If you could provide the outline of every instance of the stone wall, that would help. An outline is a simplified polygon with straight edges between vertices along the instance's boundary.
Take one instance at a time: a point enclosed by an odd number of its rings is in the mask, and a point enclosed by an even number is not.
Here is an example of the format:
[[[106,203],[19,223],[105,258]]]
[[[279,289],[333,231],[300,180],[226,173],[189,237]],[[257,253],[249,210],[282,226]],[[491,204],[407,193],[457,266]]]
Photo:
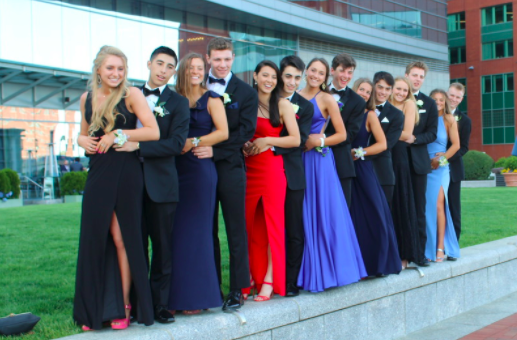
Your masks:
[[[416,270],[410,268],[397,275],[363,281],[317,294],[304,293],[295,298],[284,298],[277,296],[269,302],[246,302],[241,311],[246,320],[246,324],[241,324],[238,317],[215,310],[196,316],[178,316],[175,324],[146,327],[135,325],[124,331],[114,331],[110,330],[90,332],[65,338],[69,340],[118,339],[160,339],[166,340],[236,339],[255,340],[318,339],[375,340],[395,339],[492,301],[517,291],[517,236],[462,249],[462,257],[456,262],[433,263],[429,268],[422,268],[423,276]]]

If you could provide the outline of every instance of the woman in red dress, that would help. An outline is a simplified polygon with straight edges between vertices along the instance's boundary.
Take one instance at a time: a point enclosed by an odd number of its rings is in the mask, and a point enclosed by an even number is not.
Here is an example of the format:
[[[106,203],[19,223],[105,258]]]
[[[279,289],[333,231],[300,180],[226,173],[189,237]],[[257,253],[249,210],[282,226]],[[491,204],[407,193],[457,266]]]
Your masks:
[[[248,246],[251,276],[250,283],[251,289],[256,288],[259,292],[254,301],[265,301],[270,299],[274,292],[281,295],[285,295],[286,288],[285,273],[286,260],[285,255],[285,241],[284,208],[286,190],[287,186],[282,155],[276,156],[273,152],[275,146],[285,148],[296,147],[300,146],[300,137],[293,107],[289,101],[280,97],[277,82],[280,77],[280,72],[277,66],[271,61],[265,60],[257,65],[254,74],[255,87],[258,92],[259,104],[257,114],[257,126],[255,134],[252,140],[246,143],[243,150],[246,157],[247,175],[246,200],[246,219],[248,238]],[[250,292],[250,288],[242,290],[246,299]]]

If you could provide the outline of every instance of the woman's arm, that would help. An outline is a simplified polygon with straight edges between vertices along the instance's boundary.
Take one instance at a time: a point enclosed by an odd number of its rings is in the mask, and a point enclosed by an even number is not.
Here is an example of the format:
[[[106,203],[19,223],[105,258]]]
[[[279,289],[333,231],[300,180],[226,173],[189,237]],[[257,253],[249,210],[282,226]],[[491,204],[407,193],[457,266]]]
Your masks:
[[[340,143],[346,140],[346,131],[339,109],[338,105],[335,99],[331,95],[326,93],[322,93],[321,96],[323,111],[327,112],[330,118],[335,129],[335,134],[327,138],[326,137],[324,142],[325,146],[332,146]],[[310,150],[315,147],[321,146],[321,138],[323,138],[323,134],[311,134],[308,139],[306,143],[306,149]]]
[[[85,118],[85,104],[88,93],[84,92],[80,99],[81,122],[80,125],[80,133],[77,140],[78,145],[84,149],[86,154],[95,154],[98,149],[98,141],[99,137],[90,137],[88,133],[89,125]]]
[[[204,146],[211,146],[218,143],[228,139],[229,134],[227,120],[224,105],[222,101],[218,98],[209,97],[208,102],[208,111],[211,116],[213,122],[215,127],[215,130],[208,134],[203,136],[195,136],[200,139],[198,145],[199,147]],[[194,147],[193,142],[193,138],[187,138],[182,153],[188,152]]]
[[[460,146],[459,134],[456,121],[452,115],[449,114],[445,116],[447,117],[446,121],[448,126],[448,136],[451,142],[451,146],[449,148],[446,152],[444,156],[448,159],[450,158],[459,150]]]
[[[286,128],[289,135],[282,137],[271,137],[257,138],[253,143],[259,150],[260,153],[268,149],[272,146],[276,146],[286,148],[298,147],[300,144],[300,135],[298,125],[296,121],[294,110],[292,106],[289,101],[282,99],[278,103],[279,107],[280,117],[284,124]]]
[[[404,125],[403,130],[399,139],[399,140],[404,141],[405,141],[412,137],[415,124],[416,114],[416,105],[411,101],[407,101],[405,105],[404,106]]]
[[[366,124],[369,129],[373,135],[376,141],[376,143],[367,147],[363,149],[368,156],[373,155],[379,154],[387,149],[387,143],[385,135],[378,118],[376,113],[373,111],[369,111],[365,114],[368,114]],[[352,156],[354,160],[359,159],[355,157],[354,149],[352,149]]]

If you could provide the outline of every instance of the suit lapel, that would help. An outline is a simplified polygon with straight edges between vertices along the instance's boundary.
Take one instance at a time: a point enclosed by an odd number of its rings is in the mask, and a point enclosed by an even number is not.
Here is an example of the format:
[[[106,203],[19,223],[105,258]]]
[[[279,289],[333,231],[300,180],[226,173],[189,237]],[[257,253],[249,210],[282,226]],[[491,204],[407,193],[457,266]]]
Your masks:
[[[227,87],[225,93],[231,94],[235,94],[234,93],[237,87],[238,81],[238,80],[235,74],[232,73],[232,77],[231,77]]]
[[[158,103],[162,103],[162,102],[166,103],[170,97],[172,93],[168,86],[165,86],[165,87],[161,94],[159,98]]]
[[[340,97],[340,100],[339,101],[343,103],[343,107],[346,106],[346,102],[348,101],[350,92],[352,90],[348,87],[347,87],[344,95]]]
[[[378,117],[380,122],[382,122],[383,119],[386,118],[387,115],[390,110],[390,104],[387,100],[386,103],[384,105],[382,112],[380,113]]]

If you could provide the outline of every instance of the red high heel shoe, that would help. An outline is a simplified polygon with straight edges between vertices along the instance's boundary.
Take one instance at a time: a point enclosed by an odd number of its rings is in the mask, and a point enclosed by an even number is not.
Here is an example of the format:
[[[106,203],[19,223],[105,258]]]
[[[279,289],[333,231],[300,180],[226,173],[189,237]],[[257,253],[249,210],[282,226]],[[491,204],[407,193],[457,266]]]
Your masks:
[[[121,329],[125,329],[129,326],[130,322],[130,319],[128,318],[124,318],[126,319],[116,319],[112,320],[111,325],[112,329],[121,330]],[[127,304],[129,305],[125,305],[125,309],[130,311],[131,309],[131,305]]]
[[[271,299],[273,296],[274,295],[274,291],[272,289],[270,296],[257,295],[258,296],[254,298],[254,301],[259,302],[267,301]],[[273,284],[269,282],[265,282],[264,280],[263,285],[269,285],[273,288]]]

